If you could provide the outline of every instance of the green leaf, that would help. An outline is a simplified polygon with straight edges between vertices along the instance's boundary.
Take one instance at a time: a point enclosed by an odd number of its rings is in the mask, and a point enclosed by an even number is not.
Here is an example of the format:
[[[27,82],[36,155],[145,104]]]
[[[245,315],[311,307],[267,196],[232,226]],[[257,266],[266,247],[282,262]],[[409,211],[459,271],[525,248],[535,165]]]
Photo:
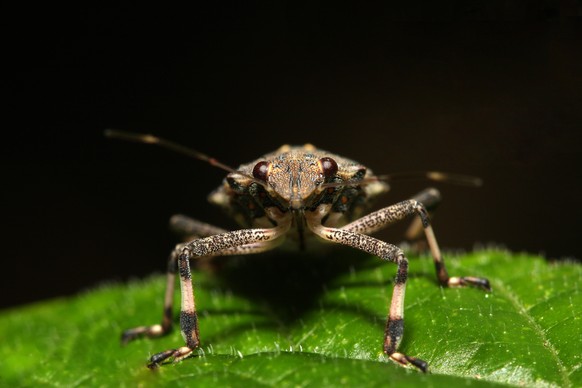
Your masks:
[[[395,265],[345,249],[317,256],[300,253],[262,255],[225,260],[222,269],[214,273],[197,270],[194,274],[202,343],[197,356],[151,371],[145,367],[148,355],[183,345],[178,329],[161,339],[140,339],[122,347],[119,342],[120,333],[126,328],[160,322],[165,280],[161,275],[123,285],[107,285],[73,298],[50,301],[0,312],[0,386],[95,386],[177,385],[190,386],[336,386],[340,384],[364,386],[409,385],[488,386],[500,383],[523,386],[582,387],[582,266],[574,264],[551,264],[541,258],[498,251],[484,251],[446,258],[450,274],[489,277],[494,291],[489,294],[477,289],[443,289],[437,285],[431,260],[427,257],[411,259],[405,309],[405,335],[399,350],[430,362],[431,373],[425,375],[415,370],[403,368],[386,359],[381,351],[385,321],[395,272]]]

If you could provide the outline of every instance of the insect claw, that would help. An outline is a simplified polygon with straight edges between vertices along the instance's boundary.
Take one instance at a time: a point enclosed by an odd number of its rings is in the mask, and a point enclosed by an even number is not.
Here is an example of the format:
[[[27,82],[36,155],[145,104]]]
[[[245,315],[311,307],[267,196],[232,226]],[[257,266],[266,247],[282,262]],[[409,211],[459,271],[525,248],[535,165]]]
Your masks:
[[[492,290],[489,280],[485,278],[471,277],[464,277],[462,278],[467,284],[484,289],[486,291],[491,292]]]
[[[400,364],[406,367],[409,363],[424,373],[428,373],[428,363],[423,360],[400,353],[396,352],[390,354],[390,358]]]
[[[492,289],[489,280],[485,278],[473,277],[450,277],[447,282],[448,287],[461,287],[470,286],[477,287],[489,292],[493,290]]]
[[[149,361],[147,365],[148,368],[153,370],[159,367],[159,364],[163,362],[174,355],[176,351],[176,349],[171,349],[163,352],[158,353],[151,356]]]
[[[120,339],[121,340],[121,344],[122,346],[126,346],[132,339],[133,341],[133,337],[129,335],[125,332],[123,332]]]
[[[160,365],[156,363],[152,362],[150,362],[147,364],[147,368],[153,371],[158,369]]]
[[[424,373],[428,373],[428,363],[424,361],[423,360],[408,356],[405,356],[407,361],[414,366],[420,370]]]
[[[147,365],[148,368],[154,370],[166,361],[178,362],[192,355],[192,349],[186,346],[176,349],[172,349],[157,353],[151,356],[149,361]]]
[[[142,332],[137,330],[135,330],[140,328],[136,328],[136,329],[129,329],[123,332],[121,336],[121,342],[122,346],[128,345],[127,344],[140,336]]]

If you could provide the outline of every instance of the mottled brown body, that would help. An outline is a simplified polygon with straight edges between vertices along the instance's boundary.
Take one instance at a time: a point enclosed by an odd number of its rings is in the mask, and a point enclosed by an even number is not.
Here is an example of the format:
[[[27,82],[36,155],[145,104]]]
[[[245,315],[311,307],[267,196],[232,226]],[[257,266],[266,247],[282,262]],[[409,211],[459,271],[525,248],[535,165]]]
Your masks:
[[[303,232],[305,227],[303,218],[305,211],[312,211],[318,206],[324,204],[333,204],[324,218],[323,223],[328,226],[340,227],[357,218],[369,209],[372,200],[389,189],[388,185],[384,182],[376,180],[372,171],[355,161],[316,148],[310,144],[300,146],[284,145],[277,150],[249,163],[241,165],[237,170],[241,172],[230,173],[219,188],[209,195],[209,201],[220,207],[244,228],[271,227],[277,224],[277,220],[269,217],[265,210],[273,206],[284,213],[288,211],[296,213],[291,228],[286,237],[296,241],[302,248],[310,235],[306,236]],[[265,186],[251,180],[254,167],[261,162],[270,163]],[[331,176],[324,176],[320,161],[324,158],[330,158],[338,164],[337,172]],[[368,182],[365,186],[360,183],[365,177]],[[348,182],[345,186],[331,186]]]
[[[435,189],[425,190],[413,198],[362,216],[374,198],[388,190],[388,185],[377,178],[369,169],[357,162],[316,148],[309,144],[302,146],[285,146],[235,170],[205,155],[148,135],[135,135],[113,131],[109,136],[159,144],[206,161],[229,172],[222,185],[209,196],[209,200],[222,208],[239,222],[241,230],[229,231],[179,215],[172,217],[171,224],[175,230],[192,237],[191,241],[177,245],[169,257],[164,311],[162,324],[139,327],[125,331],[121,337],[124,343],[142,335],[156,337],[167,333],[171,328],[174,285],[176,273],[180,273],[181,299],[180,327],[186,346],[161,352],[151,357],[149,367],[155,367],[167,360],[178,361],[190,355],[200,344],[198,320],[195,305],[190,260],[203,257],[257,253],[272,249],[289,237],[304,247],[308,237],[316,237],[362,250],[397,265],[397,272],[385,330],[383,350],[393,360],[403,365],[411,364],[423,371],[427,371],[428,363],[397,351],[404,331],[404,298],[408,272],[408,262],[401,248],[368,235],[412,215],[419,216],[434,261],[439,283],[443,286],[455,287],[469,285],[490,289],[487,279],[471,277],[449,277],[423,203],[436,203],[441,197]]]

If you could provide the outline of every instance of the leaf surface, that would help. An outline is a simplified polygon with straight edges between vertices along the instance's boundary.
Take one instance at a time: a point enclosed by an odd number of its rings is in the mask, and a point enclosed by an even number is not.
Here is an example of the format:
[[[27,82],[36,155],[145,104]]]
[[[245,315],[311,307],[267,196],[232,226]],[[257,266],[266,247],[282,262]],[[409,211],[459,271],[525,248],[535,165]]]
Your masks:
[[[443,289],[437,285],[432,263],[428,257],[411,259],[405,307],[405,335],[399,350],[429,362],[431,373],[425,374],[402,368],[387,359],[381,352],[386,315],[396,269],[394,265],[350,250],[338,250],[322,256],[275,254],[228,260],[217,274],[195,270],[194,277],[202,343],[197,355],[178,364],[166,365],[153,372],[144,367],[150,354],[183,345],[178,329],[161,339],[140,339],[122,347],[119,342],[120,333],[126,328],[160,322],[165,279],[158,275],[142,281],[104,286],[76,297],[45,302],[0,312],[0,385],[38,385],[61,386],[162,384],[192,386],[335,386],[342,384],[365,386],[490,386],[498,383],[514,385],[575,387],[582,386],[582,266],[574,264],[551,264],[538,257],[499,251],[483,251],[446,258],[449,274],[482,276],[490,279],[494,292],[486,293],[477,289]]]

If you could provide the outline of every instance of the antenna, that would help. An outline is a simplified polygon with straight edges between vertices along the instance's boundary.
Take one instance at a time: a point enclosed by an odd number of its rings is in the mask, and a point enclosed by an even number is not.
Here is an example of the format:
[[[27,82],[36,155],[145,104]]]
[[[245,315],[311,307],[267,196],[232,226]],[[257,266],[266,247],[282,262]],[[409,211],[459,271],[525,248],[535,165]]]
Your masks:
[[[450,183],[460,185],[474,187],[479,187],[483,185],[482,179],[477,177],[465,175],[434,171],[418,171],[416,172],[410,172],[396,173],[377,176],[378,180],[389,181],[423,178],[433,181]]]
[[[148,134],[133,133],[114,129],[106,129],[104,132],[105,137],[140,143],[149,144],[153,144],[190,157],[207,162],[211,165],[232,173],[236,173],[247,176],[245,174],[240,172],[201,152],[191,149],[170,141]]]

